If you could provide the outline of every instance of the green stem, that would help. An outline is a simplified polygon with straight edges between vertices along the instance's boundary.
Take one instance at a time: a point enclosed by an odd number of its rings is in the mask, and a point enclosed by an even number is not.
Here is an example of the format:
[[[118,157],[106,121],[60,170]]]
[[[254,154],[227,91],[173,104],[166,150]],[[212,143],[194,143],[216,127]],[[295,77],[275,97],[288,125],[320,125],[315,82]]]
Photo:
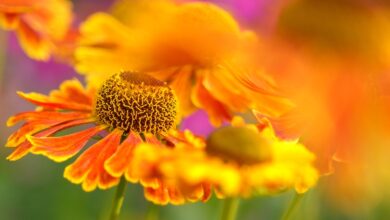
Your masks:
[[[221,220],[235,220],[237,214],[239,203],[239,199],[234,197],[229,197],[231,198],[226,198],[224,201],[222,213]]]
[[[302,199],[304,194],[301,194],[295,193],[294,197],[290,203],[282,218],[282,220],[286,220],[290,219],[290,218],[292,214],[300,203]]]
[[[121,208],[124,200],[127,183],[126,179],[123,177],[122,177],[117,187],[115,195],[113,202],[113,204],[109,220],[117,220],[120,214]]]

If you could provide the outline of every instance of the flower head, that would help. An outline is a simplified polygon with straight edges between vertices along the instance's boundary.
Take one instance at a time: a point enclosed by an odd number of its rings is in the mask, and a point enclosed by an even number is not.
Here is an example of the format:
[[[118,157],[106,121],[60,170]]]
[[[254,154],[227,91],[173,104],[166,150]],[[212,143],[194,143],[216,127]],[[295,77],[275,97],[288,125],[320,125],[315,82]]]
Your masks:
[[[229,13],[211,3],[189,3],[177,4],[167,1],[159,1],[151,3],[146,1],[135,1],[139,4],[121,1],[114,9],[113,15],[101,13],[92,14],[80,27],[81,38],[75,52],[76,66],[77,71],[86,74],[90,83],[99,84],[106,78],[122,69],[129,69],[142,72],[147,71],[154,77],[167,82],[176,92],[179,100],[180,115],[187,115],[199,108],[205,109],[214,125],[218,125],[222,122],[231,120],[233,113],[245,111],[255,106],[265,114],[274,116],[279,115],[291,107],[291,103],[280,94],[276,88],[275,83],[257,64],[254,51],[260,47],[254,32],[242,31],[237,23]]]
[[[192,191],[203,184],[209,184],[215,188],[219,196],[241,196],[246,197],[256,194],[268,194],[277,193],[293,187],[299,193],[303,193],[315,184],[319,176],[313,165],[314,157],[304,146],[298,143],[279,140],[274,134],[272,128],[250,125],[246,125],[240,120],[233,119],[235,126],[221,128],[211,135],[203,147],[186,144],[181,144],[174,149],[164,148],[157,148],[151,144],[142,144],[135,151],[134,171],[145,166],[152,168],[138,174],[144,177],[159,177],[168,185],[178,186],[184,192]]]
[[[34,59],[41,60],[48,60],[50,56],[56,49],[57,44],[64,39],[68,31],[72,19],[71,2],[67,0],[16,0],[3,0],[0,4],[0,26],[6,29],[13,30],[16,32],[21,45],[28,56]]]
[[[17,160],[28,153],[41,154],[57,162],[65,161],[78,153],[90,142],[96,138],[100,139],[91,144],[73,163],[66,167],[64,177],[75,184],[82,184],[84,191],[91,191],[97,188],[105,189],[116,185],[121,176],[132,182],[141,182],[145,187],[145,194],[148,199],[165,204],[169,202],[177,204],[187,201],[207,200],[210,194],[207,185],[198,188],[196,194],[179,194],[174,186],[168,188],[157,178],[140,179],[133,175],[134,171],[130,168],[133,160],[133,152],[141,142],[152,143],[161,147],[173,147],[180,142],[187,142],[192,139],[185,138],[180,132],[171,130],[175,124],[176,108],[176,98],[174,92],[164,83],[144,74],[127,72],[122,72],[114,75],[105,82],[99,90],[92,88],[84,88],[78,80],[64,81],[59,90],[55,90],[48,96],[35,93],[26,94],[21,92],[17,93],[23,98],[38,106],[36,110],[17,114],[8,120],[7,125],[11,126],[20,121],[26,122],[14,133],[9,138],[6,145],[16,149],[8,156],[8,160]],[[80,130],[67,135],[58,134],[58,132],[71,127]],[[164,200],[155,199],[165,192]],[[80,129],[79,125],[83,125]]]
[[[165,83],[147,75],[136,73],[123,72],[114,75],[106,81],[98,92],[95,108],[95,114],[97,118],[101,123],[109,125],[113,128],[120,128],[125,131],[145,132],[156,134],[163,132],[167,132],[175,124],[176,108],[176,97],[172,90]]]

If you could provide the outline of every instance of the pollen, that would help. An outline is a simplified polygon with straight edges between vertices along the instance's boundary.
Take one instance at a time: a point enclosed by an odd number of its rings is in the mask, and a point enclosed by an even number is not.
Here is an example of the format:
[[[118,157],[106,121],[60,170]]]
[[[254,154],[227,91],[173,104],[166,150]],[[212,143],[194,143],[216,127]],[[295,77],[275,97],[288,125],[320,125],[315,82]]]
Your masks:
[[[95,108],[95,115],[100,123],[108,125],[112,128],[118,128],[128,132],[132,131],[141,133],[146,132],[156,134],[167,131],[174,126],[176,115],[176,97],[172,89],[163,82],[156,79],[146,74],[127,72],[121,72],[112,76],[104,82],[98,93]]]

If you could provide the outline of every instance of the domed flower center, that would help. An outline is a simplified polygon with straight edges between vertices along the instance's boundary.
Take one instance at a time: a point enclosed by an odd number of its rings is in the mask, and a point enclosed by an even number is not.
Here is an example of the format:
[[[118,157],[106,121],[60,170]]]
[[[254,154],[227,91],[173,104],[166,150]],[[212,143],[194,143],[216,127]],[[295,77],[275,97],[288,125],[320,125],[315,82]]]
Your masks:
[[[165,83],[145,74],[126,72],[121,72],[112,76],[106,80],[98,92],[95,108],[95,114],[99,122],[111,126],[111,128],[119,128],[127,132],[133,131],[138,132],[147,132],[155,134],[168,131],[174,125],[176,114],[176,98],[172,89],[168,87]]]
[[[272,153],[271,145],[270,141],[263,137],[258,133],[246,127],[236,127],[226,126],[228,127],[223,127],[215,131],[208,137],[206,150],[208,154],[217,156],[225,160],[235,161],[239,164],[251,164],[260,163],[271,159]]]

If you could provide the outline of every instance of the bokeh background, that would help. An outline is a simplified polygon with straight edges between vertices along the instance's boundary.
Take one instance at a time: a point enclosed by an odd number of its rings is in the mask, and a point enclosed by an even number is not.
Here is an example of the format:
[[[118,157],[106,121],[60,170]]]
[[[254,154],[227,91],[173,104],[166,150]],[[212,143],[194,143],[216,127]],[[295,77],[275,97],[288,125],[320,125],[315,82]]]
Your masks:
[[[296,86],[303,81],[302,92],[307,92],[319,85],[331,85],[332,95],[345,94],[341,89],[351,86],[350,79],[362,78],[374,78],[373,83],[378,83],[387,88],[390,58],[390,5],[387,1],[341,0],[318,1],[312,0],[244,0],[216,0],[212,2],[230,11],[244,29],[249,28],[255,30],[264,41],[264,64],[271,70],[282,73],[274,76],[288,89],[289,84]],[[358,143],[358,149],[352,149],[360,155],[369,155],[369,157],[356,157],[353,164],[337,163],[333,165],[334,173],[321,178],[317,187],[309,191],[294,214],[292,219],[307,220],[382,220],[390,219],[390,203],[388,185],[390,177],[390,171],[387,128],[376,124],[386,121],[376,121],[364,116],[370,122],[368,128],[376,134],[364,140],[366,144]],[[114,194],[114,189],[86,193],[77,185],[72,184],[62,177],[64,167],[71,162],[58,164],[40,156],[29,155],[15,163],[4,160],[11,150],[3,147],[0,151],[0,210],[0,219],[8,220],[53,219],[59,220],[78,219],[107,219]],[[17,97],[16,91],[47,93],[58,86],[63,80],[75,77],[82,79],[71,67],[53,60],[46,62],[37,62],[28,58],[19,46],[14,34],[0,29],[0,142],[3,146],[8,136],[17,127],[7,128],[5,124],[7,118],[18,112],[30,109],[34,107]],[[155,206],[145,200],[140,186],[129,184],[120,219],[156,219],[169,220],[176,219],[197,220],[218,219],[222,203],[214,197],[206,203],[198,203],[179,206]],[[290,191],[279,195],[246,199],[242,199],[237,220],[280,219],[294,193]],[[100,0],[82,0],[73,2],[76,16],[75,26],[92,13],[98,11],[107,11],[113,2]],[[192,129],[199,134],[207,134],[211,129],[204,112],[197,112],[183,123],[183,127]],[[343,108],[339,103],[347,103],[346,110],[356,96],[352,95],[335,103],[335,109]],[[343,79],[336,86],[328,82],[326,76],[337,74]],[[315,100],[317,97],[305,97],[305,101]],[[349,125],[340,131],[348,134]],[[323,93],[315,94],[319,99],[323,98]],[[351,123],[359,127],[366,123]],[[372,113],[371,109],[361,114]],[[302,101],[297,92],[297,100]],[[311,109],[303,109],[312,114]]]

